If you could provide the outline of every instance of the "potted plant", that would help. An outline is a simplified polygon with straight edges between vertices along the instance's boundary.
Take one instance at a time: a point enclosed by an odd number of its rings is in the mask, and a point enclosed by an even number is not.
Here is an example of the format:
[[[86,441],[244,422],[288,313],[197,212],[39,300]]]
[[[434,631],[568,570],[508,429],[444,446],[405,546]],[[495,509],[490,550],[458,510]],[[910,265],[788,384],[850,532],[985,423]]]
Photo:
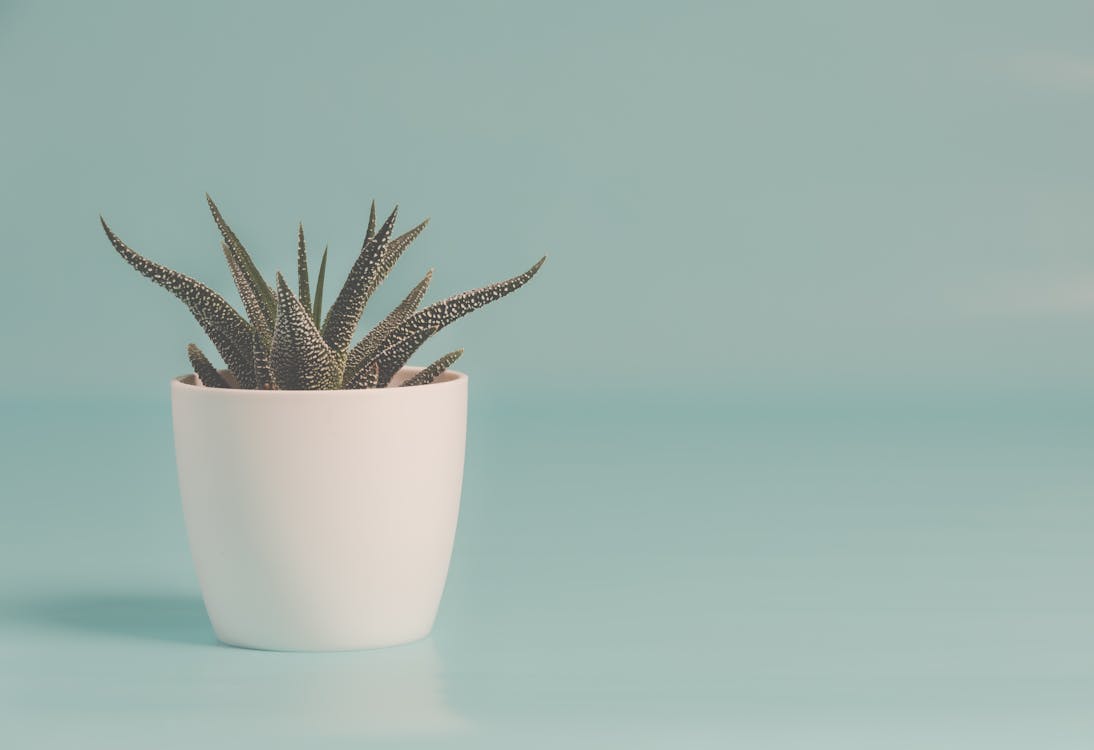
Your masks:
[[[222,248],[246,314],[241,316],[222,296],[200,282],[144,258],[101,222],[116,252],[134,268],[186,304],[227,366],[218,370],[194,343],[187,350],[194,372],[171,381],[173,426],[180,487],[190,546],[205,604],[218,639],[228,644],[273,650],[347,650],[395,645],[425,637],[432,628],[447,574],[459,506],[464,457],[468,377],[448,369],[463,351],[449,352],[424,368],[406,366],[409,359],[430,336],[462,316],[521,287],[537,273],[545,258],[514,278],[419,307],[432,278],[431,270],[377,326],[354,343],[353,338],[367,301],[427,222],[395,236],[396,208],[378,228],[373,204],[364,243],[340,291],[324,315],[323,294],[327,255],[324,250],[313,292],[303,228],[299,229],[295,293],[279,273],[272,287],[260,274],[246,249],[207,195],[209,208],[223,238]]]

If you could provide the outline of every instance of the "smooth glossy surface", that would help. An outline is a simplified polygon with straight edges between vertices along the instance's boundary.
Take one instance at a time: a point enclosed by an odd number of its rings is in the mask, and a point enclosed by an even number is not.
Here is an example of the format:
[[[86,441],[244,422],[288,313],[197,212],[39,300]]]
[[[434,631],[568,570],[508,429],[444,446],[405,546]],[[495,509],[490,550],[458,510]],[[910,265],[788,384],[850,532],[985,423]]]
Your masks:
[[[334,651],[387,647],[419,640],[431,630],[446,580],[458,514],[464,460],[467,417],[467,375],[450,370],[428,386],[397,387],[421,368],[403,368],[389,388],[311,392],[216,389],[193,385],[193,377],[171,380],[172,420],[180,490],[190,546],[205,604],[217,636],[230,645],[273,650]]]
[[[1018,393],[800,399],[789,393],[737,400],[602,395],[530,398],[519,391],[473,394],[462,515],[449,583],[433,636],[417,644],[374,652],[291,654],[244,651],[218,645],[202,610],[176,493],[167,402],[6,403],[2,428],[4,513],[0,529],[0,724],[13,747],[347,747],[395,745],[461,747],[729,747],[800,748],[1087,749],[1094,740],[1094,613],[1088,578],[1094,566],[1094,403],[1088,395]]]

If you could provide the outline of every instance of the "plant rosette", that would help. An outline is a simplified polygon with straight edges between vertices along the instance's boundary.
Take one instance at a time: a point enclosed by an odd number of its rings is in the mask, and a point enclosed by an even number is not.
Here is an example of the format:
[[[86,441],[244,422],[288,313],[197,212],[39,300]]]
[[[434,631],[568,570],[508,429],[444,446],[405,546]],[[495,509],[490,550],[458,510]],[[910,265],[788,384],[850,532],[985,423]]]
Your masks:
[[[447,575],[459,508],[466,434],[468,377],[448,369],[464,350],[449,351],[424,368],[406,363],[433,334],[464,316],[521,288],[539,271],[545,257],[518,276],[420,307],[433,277],[432,269],[381,322],[353,343],[366,303],[429,220],[400,235],[393,234],[397,208],[378,227],[373,203],[363,244],[332,304],[323,312],[327,251],[312,286],[302,224],[297,235],[297,289],[294,293],[280,273],[272,285],[259,273],[249,253],[208,195],[207,202],[223,241],[221,247],[246,314],[238,313],[216,290],[146,258],[125,244],[103,221],[102,226],[116,252],[137,271],[184,302],[228,367],[219,370],[194,343],[186,351],[195,372],[171,382],[172,413],[179,482],[190,545],[206,607],[218,639],[231,645],[272,650],[348,650],[396,645],[425,637],[433,626]]]

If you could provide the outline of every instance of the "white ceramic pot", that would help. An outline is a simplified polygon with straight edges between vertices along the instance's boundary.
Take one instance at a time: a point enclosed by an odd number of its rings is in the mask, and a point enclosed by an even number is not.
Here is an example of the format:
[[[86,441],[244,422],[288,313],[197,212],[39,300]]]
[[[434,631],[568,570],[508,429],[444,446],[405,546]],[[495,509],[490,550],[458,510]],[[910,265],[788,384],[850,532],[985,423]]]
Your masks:
[[[464,459],[468,378],[450,370],[429,386],[337,391],[267,391],[203,388],[190,375],[171,382],[173,421],[180,488],[190,545],[207,611],[218,638],[228,644],[260,649],[321,651],[373,648],[410,642],[425,637],[432,628],[446,580],[458,514]],[[393,382],[399,383],[420,368],[404,368]]]

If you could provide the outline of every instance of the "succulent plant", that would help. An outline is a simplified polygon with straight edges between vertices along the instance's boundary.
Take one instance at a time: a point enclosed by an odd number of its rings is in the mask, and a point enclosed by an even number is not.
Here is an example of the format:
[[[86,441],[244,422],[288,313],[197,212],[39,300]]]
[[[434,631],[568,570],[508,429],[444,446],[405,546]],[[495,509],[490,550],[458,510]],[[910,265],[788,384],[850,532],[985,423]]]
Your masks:
[[[352,339],[371,295],[388,275],[397,260],[428,223],[427,219],[402,235],[394,235],[397,207],[377,229],[375,202],[372,207],[363,245],[349,272],[348,278],[324,316],[322,307],[328,252],[323,253],[313,292],[309,276],[307,249],[302,223],[297,234],[297,291],[293,291],[279,272],[272,286],[261,276],[252,259],[208,194],[207,203],[223,240],[221,247],[246,314],[240,314],[218,293],[198,281],[145,258],[125,244],[100,217],[104,231],[118,254],[140,273],[173,294],[186,305],[225,362],[227,373],[221,373],[195,344],[188,344],[188,358],[202,386],[221,388],[307,390],[385,387],[430,336],[463,316],[520,288],[538,272],[546,256],[525,272],[510,279],[449,297],[418,309],[432,279],[432,269],[383,320],[354,345]],[[442,356],[403,383],[404,387],[428,384],[454,363],[464,350],[459,349]]]

